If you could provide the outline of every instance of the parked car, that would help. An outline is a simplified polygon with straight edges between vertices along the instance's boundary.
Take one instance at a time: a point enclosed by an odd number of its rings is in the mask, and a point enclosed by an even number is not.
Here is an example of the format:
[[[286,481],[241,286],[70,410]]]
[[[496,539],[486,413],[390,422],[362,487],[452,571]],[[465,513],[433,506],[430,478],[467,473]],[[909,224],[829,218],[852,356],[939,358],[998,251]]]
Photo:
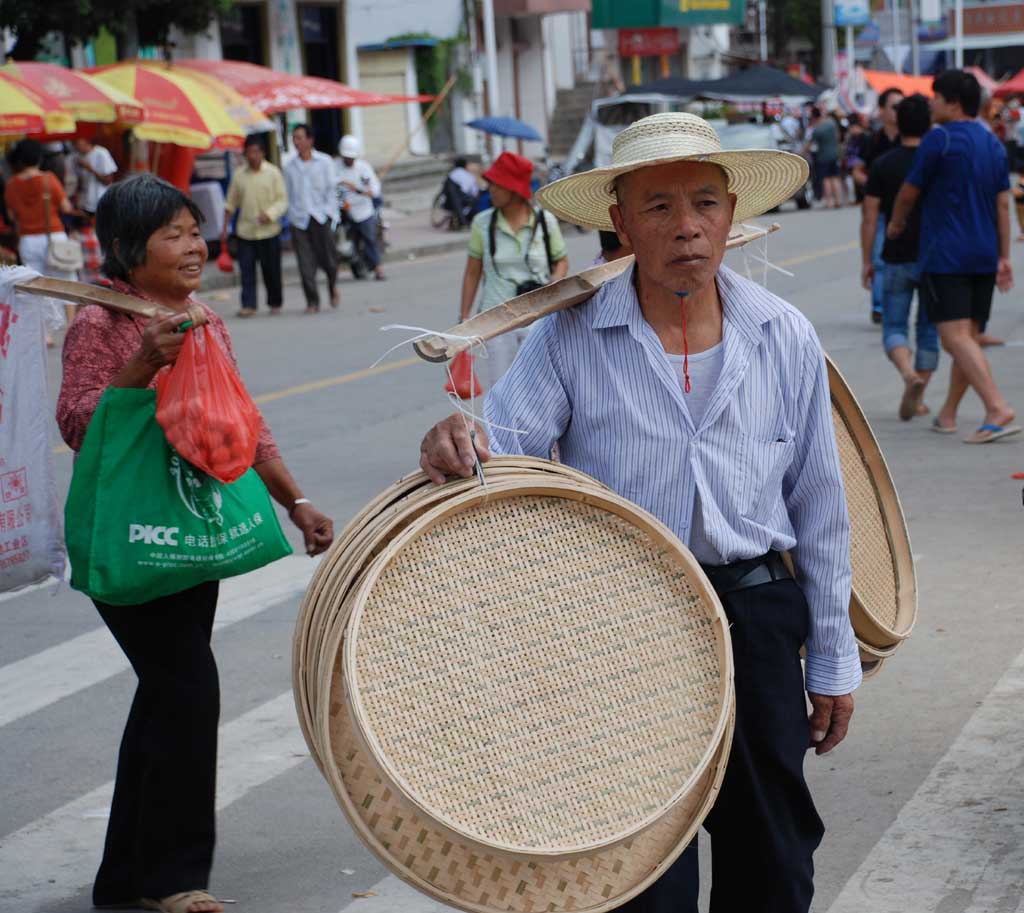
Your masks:
[[[798,140],[789,137],[778,123],[762,123],[747,122],[716,127],[724,150],[759,149],[777,149],[802,155],[801,144]],[[809,176],[805,183],[791,199],[796,204],[797,208],[802,210],[811,208],[814,200],[813,183]]]

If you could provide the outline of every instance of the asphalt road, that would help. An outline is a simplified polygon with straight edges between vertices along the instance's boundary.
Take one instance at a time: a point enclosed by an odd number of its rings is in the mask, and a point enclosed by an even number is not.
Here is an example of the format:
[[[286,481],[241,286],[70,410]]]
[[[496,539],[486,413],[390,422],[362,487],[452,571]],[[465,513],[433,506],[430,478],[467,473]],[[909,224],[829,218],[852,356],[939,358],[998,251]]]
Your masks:
[[[969,397],[961,414],[961,436],[929,434],[926,419],[902,424],[895,415],[902,385],[886,360],[859,281],[856,211],[784,213],[768,247],[772,262],[794,274],[769,271],[768,286],[805,312],[852,385],[881,442],[907,513],[920,586],[920,618],[912,639],[875,680],[862,686],[848,741],[826,758],[807,757],[810,781],[829,832],[817,857],[817,913],[974,913],[1024,910],[1024,730],[1019,723],[1024,687],[1024,638],[1021,631],[1022,483],[1009,477],[1024,466],[1024,437],[977,448],[959,442],[981,419],[980,402]],[[219,843],[212,887],[247,913],[421,913],[442,909],[392,878],[348,829],[298,733],[290,692],[289,653],[294,616],[313,562],[295,557],[224,585],[215,643],[220,666],[223,708],[219,784]],[[374,364],[406,331],[380,332],[389,323],[445,328],[456,312],[463,256],[451,255],[391,265],[388,283],[344,283],[341,309],[306,317],[297,285],[288,288],[284,317],[229,322],[247,385],[260,402],[294,473],[312,499],[340,525],[377,491],[415,466],[421,433],[447,410],[439,368],[414,360],[407,345]],[[134,677],[86,598],[66,589],[26,592],[0,602],[0,911],[63,913],[89,909],[89,885],[99,858],[118,741],[134,688]],[[989,353],[997,380],[1024,415],[1024,244],[1013,251],[1022,289],[997,297],[991,329],[1009,344]],[[572,233],[568,237],[573,268],[585,266],[595,254],[595,238]],[[950,366],[945,356],[927,402],[937,410]],[[234,292],[214,292],[210,302],[228,316],[235,311]],[[71,473],[71,457],[59,447],[56,464],[63,492]],[[55,396],[60,356],[51,354]]]

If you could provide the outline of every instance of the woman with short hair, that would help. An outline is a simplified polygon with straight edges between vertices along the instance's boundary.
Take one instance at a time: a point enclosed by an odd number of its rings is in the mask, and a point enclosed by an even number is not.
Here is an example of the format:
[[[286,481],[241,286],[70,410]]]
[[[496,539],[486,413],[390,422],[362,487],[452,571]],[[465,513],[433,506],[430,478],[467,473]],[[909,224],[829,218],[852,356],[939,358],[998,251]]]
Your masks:
[[[224,907],[207,890],[215,840],[215,783],[219,697],[218,674],[210,643],[219,586],[215,580],[138,606],[116,606],[95,602],[97,610],[133,666],[139,681],[121,744],[103,859],[92,892],[96,907],[143,905],[167,913],[219,913]],[[175,313],[150,319],[111,311],[95,305],[82,306],[66,337],[57,418],[64,441],[76,452],[81,448],[91,419],[107,387],[153,388],[159,371],[176,360],[185,337],[179,330],[199,288],[208,250],[198,227],[202,217],[196,205],[179,189],[151,175],[141,175],[112,186],[98,203],[96,231],[105,256],[102,270],[117,291],[159,303]],[[264,420],[253,467],[303,535],[308,555],[323,553],[333,539],[332,521],[314,508],[291,477]],[[235,362],[230,337],[221,318],[203,304],[209,334]]]

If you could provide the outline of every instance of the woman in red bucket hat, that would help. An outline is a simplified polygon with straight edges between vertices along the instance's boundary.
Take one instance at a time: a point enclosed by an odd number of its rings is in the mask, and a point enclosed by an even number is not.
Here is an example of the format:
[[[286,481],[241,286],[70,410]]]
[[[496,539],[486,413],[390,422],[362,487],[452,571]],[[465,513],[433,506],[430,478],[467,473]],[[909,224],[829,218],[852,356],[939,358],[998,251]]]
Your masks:
[[[489,186],[493,207],[478,214],[473,219],[461,298],[460,321],[470,317],[482,278],[483,286],[479,310],[486,310],[527,291],[540,287],[566,275],[568,271],[566,248],[556,217],[531,204],[533,165],[527,158],[504,151],[483,175]],[[487,359],[477,359],[476,364],[487,387],[493,386],[512,362],[529,328],[505,334],[487,343]]]

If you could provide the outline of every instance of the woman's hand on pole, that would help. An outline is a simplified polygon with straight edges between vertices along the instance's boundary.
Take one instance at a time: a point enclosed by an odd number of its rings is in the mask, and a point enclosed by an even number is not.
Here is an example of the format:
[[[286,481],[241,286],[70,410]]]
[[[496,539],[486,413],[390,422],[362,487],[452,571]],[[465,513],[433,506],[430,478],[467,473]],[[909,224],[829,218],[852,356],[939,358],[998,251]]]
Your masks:
[[[179,327],[191,319],[188,313],[183,312],[165,316],[152,317],[144,330],[138,350],[114,379],[112,385],[116,387],[146,387],[161,368],[174,363],[180,352],[185,339],[185,334],[177,331]]]

